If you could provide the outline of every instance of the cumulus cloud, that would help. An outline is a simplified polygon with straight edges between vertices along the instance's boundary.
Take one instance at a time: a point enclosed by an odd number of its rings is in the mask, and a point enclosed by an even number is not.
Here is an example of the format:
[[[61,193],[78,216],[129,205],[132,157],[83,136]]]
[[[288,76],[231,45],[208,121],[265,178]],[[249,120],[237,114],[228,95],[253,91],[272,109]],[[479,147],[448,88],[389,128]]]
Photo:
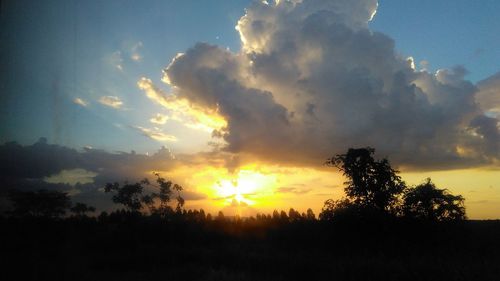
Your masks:
[[[139,126],[132,126],[132,127],[140,132],[145,136],[158,141],[168,141],[170,142],[177,141],[177,139],[175,136],[166,134],[161,131],[161,129],[155,127],[151,129],[150,128],[146,128]]]
[[[385,34],[369,30],[368,23],[376,13],[377,0],[304,0],[300,1],[253,2],[235,27],[240,34],[242,49],[236,53],[217,46],[200,43],[180,54],[164,69],[163,81],[171,86],[173,92],[167,97],[159,93],[150,80],[142,79],[138,85],[151,98],[169,105],[182,102],[201,111],[217,112],[225,121],[226,125],[214,131],[213,135],[225,142],[223,150],[231,153],[252,155],[264,161],[305,165],[320,165],[326,157],[345,152],[348,147],[374,146],[379,154],[406,168],[421,169],[449,168],[490,164],[499,159],[498,142],[498,119],[484,111],[491,110],[479,106],[476,100],[478,88],[464,78],[466,71],[463,67],[439,70],[435,73],[415,70],[414,61],[396,53],[394,41]]]
[[[499,72],[486,79],[481,81],[477,84],[479,91],[477,94],[477,101],[482,109],[487,112],[490,116],[500,118],[500,72]]]
[[[102,96],[99,100],[100,103],[106,106],[111,107],[116,109],[120,109],[123,105],[123,102],[119,97],[115,96]]]

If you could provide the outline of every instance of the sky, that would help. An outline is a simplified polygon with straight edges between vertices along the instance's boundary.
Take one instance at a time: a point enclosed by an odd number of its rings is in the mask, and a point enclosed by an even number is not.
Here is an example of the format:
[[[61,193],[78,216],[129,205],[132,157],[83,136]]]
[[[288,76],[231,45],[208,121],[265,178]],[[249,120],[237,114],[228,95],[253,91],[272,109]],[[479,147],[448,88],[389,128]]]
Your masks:
[[[439,187],[464,196],[469,218],[500,218],[500,134],[498,121],[500,117],[500,19],[496,14],[500,7],[498,0],[459,1],[318,0],[263,2],[237,0],[203,1],[44,1],[2,0],[1,5],[0,32],[0,138],[2,157],[15,157],[17,162],[4,159],[3,175],[10,183],[35,184],[67,190],[73,197],[104,209],[109,207],[109,198],[102,194],[102,185],[109,181],[136,180],[157,171],[185,187],[187,206],[217,212],[250,214],[292,207],[304,212],[310,206],[317,214],[326,199],[343,197],[341,174],[322,165],[327,158],[353,147],[375,147],[377,157],[387,157],[411,186],[420,183],[429,176]],[[13,140],[21,146],[6,145]]]

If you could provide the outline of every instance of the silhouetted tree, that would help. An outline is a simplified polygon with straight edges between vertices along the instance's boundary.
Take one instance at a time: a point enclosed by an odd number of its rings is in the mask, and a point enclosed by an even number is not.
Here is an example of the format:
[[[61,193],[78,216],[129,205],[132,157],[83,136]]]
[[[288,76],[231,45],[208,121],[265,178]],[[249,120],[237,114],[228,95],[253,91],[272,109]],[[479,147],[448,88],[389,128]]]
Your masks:
[[[280,217],[280,215],[278,211],[276,210],[274,210],[272,215],[272,219],[276,221],[279,221]]]
[[[153,184],[146,178],[134,184],[130,184],[126,182],[121,187],[119,183],[107,183],[105,187],[105,192],[116,192],[112,199],[114,203],[121,204],[126,207],[128,211],[138,213],[145,207],[147,207],[150,213],[165,217],[174,212],[169,205],[174,191],[178,192],[177,193],[176,201],[177,200],[176,210],[178,213],[182,213],[182,208],[185,202],[181,195],[182,186],[173,183],[161,177],[159,173],[154,173],[157,185]],[[146,187],[149,187],[159,189],[158,193],[154,192],[144,195],[142,195]]]
[[[403,215],[407,217],[425,220],[439,221],[462,220],[466,218],[465,213],[464,200],[463,196],[450,194],[446,189],[438,189],[429,177],[425,182],[413,188],[408,189],[403,198]]]
[[[168,181],[161,177],[159,173],[153,173],[157,177],[156,182],[158,183],[160,192],[158,194],[154,193],[154,197],[159,198],[159,202],[160,204],[158,208],[158,214],[165,215],[171,212],[170,206],[168,205],[171,199],[172,194],[175,190],[177,193],[176,201],[177,199],[176,211],[179,213],[184,205],[185,202],[180,193],[183,189],[181,185],[175,184],[170,181]]]
[[[363,208],[367,208],[391,213],[395,213],[398,200],[398,196],[402,193],[405,188],[405,184],[397,174],[399,172],[391,168],[388,159],[383,159],[378,161],[373,158],[375,150],[369,147],[367,148],[354,149],[350,148],[346,154],[337,155],[327,160],[325,164],[331,166],[337,167],[348,179],[344,190],[351,202]]]
[[[359,217],[358,206],[354,204],[347,198],[342,199],[338,200],[329,199],[325,202],[320,214],[319,215],[319,219],[328,221],[331,220],[347,218]]]
[[[282,210],[281,209],[280,216],[280,220],[284,222],[284,221],[288,221],[288,217],[286,212]]]
[[[225,217],[222,211],[219,211],[217,216],[217,220],[222,221],[226,220],[225,219]]]
[[[307,209],[306,218],[308,220],[315,220],[315,215],[311,208],[309,208]]]
[[[293,222],[293,221],[297,221],[301,219],[301,214],[297,211],[292,208],[290,208],[289,211],[288,216],[289,220]]]
[[[113,183],[107,183],[105,187],[105,192],[117,192],[112,198],[113,202],[117,204],[121,204],[127,208],[131,212],[138,212],[142,209],[141,197],[143,189],[142,183],[140,182],[134,184],[130,184],[126,182],[123,186],[121,186],[117,182]]]
[[[206,215],[204,210],[202,209],[200,209],[199,214],[199,221],[203,221],[202,222],[206,220]]]
[[[89,206],[87,204],[81,203],[76,203],[75,205],[70,208],[70,210],[75,216],[80,217],[85,217],[87,213],[96,211],[95,207]]]
[[[35,192],[31,191],[23,191],[11,190],[8,195],[13,207],[12,215],[20,217],[30,217],[57,218],[63,216],[71,205],[70,199],[66,192],[56,191],[40,190]]]

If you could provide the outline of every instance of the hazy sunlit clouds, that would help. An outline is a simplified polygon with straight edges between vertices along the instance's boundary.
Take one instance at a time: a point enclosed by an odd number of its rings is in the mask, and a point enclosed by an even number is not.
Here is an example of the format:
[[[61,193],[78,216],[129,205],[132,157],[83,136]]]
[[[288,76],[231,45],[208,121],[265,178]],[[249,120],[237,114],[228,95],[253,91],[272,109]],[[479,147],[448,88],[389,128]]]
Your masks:
[[[136,129],[142,133],[143,135],[155,140],[163,142],[163,141],[174,142],[172,141],[177,141],[177,138],[175,136],[166,134],[159,129],[160,128],[155,127],[151,129],[142,127],[140,126],[132,126],[132,128]]]
[[[117,109],[120,109],[123,105],[123,101],[117,96],[103,96],[99,98],[99,103],[103,104],[103,105]]]

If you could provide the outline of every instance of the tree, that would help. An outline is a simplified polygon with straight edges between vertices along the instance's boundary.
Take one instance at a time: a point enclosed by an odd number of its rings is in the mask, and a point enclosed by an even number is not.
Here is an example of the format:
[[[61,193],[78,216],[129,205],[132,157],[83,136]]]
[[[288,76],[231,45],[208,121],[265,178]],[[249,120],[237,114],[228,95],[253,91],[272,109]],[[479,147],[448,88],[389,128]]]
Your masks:
[[[327,160],[325,164],[329,166],[337,167],[349,180],[344,183],[346,186],[344,190],[349,200],[360,207],[382,211],[382,212],[395,213],[399,197],[405,189],[405,184],[397,174],[398,172],[391,167],[387,159],[375,160],[373,156],[375,149],[369,147],[356,149],[350,148],[346,154],[337,155]]]
[[[87,204],[81,203],[76,203],[72,208],[71,206],[70,211],[77,217],[85,217],[87,212],[93,212],[96,210],[95,207],[89,206]]]
[[[176,201],[177,200],[176,210],[178,213],[182,213],[182,208],[185,202],[181,195],[182,186],[173,183],[161,177],[159,173],[153,173],[156,177],[156,181],[157,185],[152,183],[146,178],[137,183],[131,184],[125,182],[121,187],[119,183],[107,183],[105,187],[105,192],[112,192],[116,193],[112,198],[113,202],[124,206],[131,212],[138,213],[145,207],[147,207],[150,213],[159,215],[165,217],[173,212],[172,208],[169,205],[174,191],[178,192],[177,193]],[[160,190],[157,192],[150,192],[149,194],[143,195],[143,191],[147,188]]]
[[[438,189],[429,177],[425,182],[413,188],[408,189],[403,198],[403,216],[424,220],[437,221],[444,221],[461,220],[466,219],[464,203],[464,198],[459,195],[452,195],[445,189]]]
[[[142,199],[141,195],[144,187],[142,185],[143,182],[139,182],[134,184],[130,184],[127,182],[121,187],[119,183],[115,182],[116,183],[107,183],[105,187],[105,193],[112,192],[117,192],[112,198],[113,202],[117,204],[121,204],[127,208],[131,212],[136,213],[140,211],[142,207]]]
[[[13,206],[12,215],[21,217],[58,218],[64,215],[67,209],[72,205],[69,197],[66,192],[56,191],[40,190],[35,192],[31,191],[23,191],[13,190],[9,192],[8,196]]]
[[[217,217],[215,218],[219,221],[224,221],[225,219],[225,217],[222,211],[219,211]]]
[[[288,217],[291,222],[297,221],[301,220],[301,214],[299,212],[292,208],[290,208],[288,213]]]
[[[312,209],[310,208],[307,209],[306,218],[308,220],[315,220],[315,215]]]
[[[347,198],[342,199],[338,200],[329,199],[325,202],[323,207],[319,215],[319,220],[329,221],[338,219],[358,217],[359,216],[357,208],[358,206],[354,204]]]

